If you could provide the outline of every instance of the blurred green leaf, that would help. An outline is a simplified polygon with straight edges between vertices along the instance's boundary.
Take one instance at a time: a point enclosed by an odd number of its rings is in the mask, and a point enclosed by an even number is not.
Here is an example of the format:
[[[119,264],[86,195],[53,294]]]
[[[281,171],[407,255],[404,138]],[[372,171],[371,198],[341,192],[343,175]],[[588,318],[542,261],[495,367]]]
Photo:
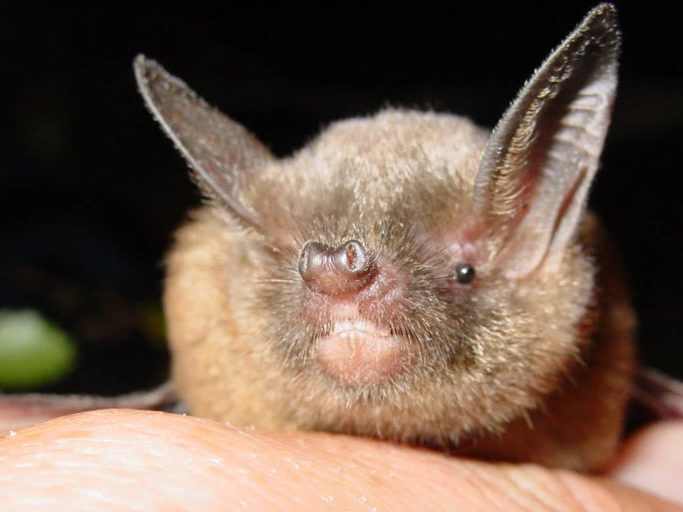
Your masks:
[[[70,372],[75,365],[77,353],[75,344],[70,336],[54,324],[48,321],[38,312],[31,310],[0,310],[0,388],[12,390],[34,388],[55,382]]]

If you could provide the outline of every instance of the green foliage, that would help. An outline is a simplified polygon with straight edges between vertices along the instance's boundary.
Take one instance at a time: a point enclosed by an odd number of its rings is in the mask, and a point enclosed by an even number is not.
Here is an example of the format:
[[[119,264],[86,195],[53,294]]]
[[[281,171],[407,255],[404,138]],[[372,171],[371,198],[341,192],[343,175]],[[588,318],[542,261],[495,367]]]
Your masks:
[[[28,389],[50,384],[64,377],[75,365],[77,353],[76,347],[71,337],[61,329],[47,320],[38,312],[31,310],[12,311],[8,310],[0,310],[0,388],[8,390]]]

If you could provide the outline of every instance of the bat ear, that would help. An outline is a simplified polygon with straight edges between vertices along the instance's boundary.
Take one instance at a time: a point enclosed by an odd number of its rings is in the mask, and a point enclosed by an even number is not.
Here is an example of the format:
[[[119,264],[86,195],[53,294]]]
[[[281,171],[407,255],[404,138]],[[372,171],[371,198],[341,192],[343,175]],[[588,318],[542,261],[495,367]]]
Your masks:
[[[225,206],[241,223],[255,227],[259,226],[257,215],[239,199],[243,196],[240,191],[247,187],[248,180],[265,163],[275,160],[269,150],[242,126],[209,105],[195,93],[182,81],[166,72],[158,63],[139,54],[134,61],[134,69],[138,87],[149,109],[190,165],[195,179],[203,193]]]
[[[620,41],[615,8],[610,4],[601,4],[589,12],[579,25],[545,61],[525,85],[493,131],[481,159],[474,189],[473,202],[475,217],[480,219],[488,233],[498,244],[500,261],[510,277],[522,277],[541,265],[556,265],[575,232],[585,205],[587,192],[596,170],[609,122],[617,80],[617,63]]]

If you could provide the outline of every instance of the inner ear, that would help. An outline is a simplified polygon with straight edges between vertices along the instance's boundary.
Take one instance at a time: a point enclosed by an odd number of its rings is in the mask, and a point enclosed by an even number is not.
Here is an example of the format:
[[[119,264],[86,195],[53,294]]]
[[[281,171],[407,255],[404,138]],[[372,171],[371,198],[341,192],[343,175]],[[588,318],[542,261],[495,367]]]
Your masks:
[[[500,263],[509,277],[522,277],[541,265],[556,265],[574,234],[585,206],[587,192],[597,169],[610,118],[617,80],[617,63],[620,41],[614,6],[603,4],[590,11],[581,23],[545,61],[523,88],[494,130],[481,159],[473,195],[474,214],[497,247]]]
[[[139,55],[134,62],[135,74],[140,91],[149,109],[190,165],[195,179],[203,193],[226,208],[239,223],[256,228],[262,227],[261,220],[253,208],[245,199],[245,192],[265,164],[275,160],[270,151],[241,125],[209,105],[180,80],[167,72],[156,62]]]

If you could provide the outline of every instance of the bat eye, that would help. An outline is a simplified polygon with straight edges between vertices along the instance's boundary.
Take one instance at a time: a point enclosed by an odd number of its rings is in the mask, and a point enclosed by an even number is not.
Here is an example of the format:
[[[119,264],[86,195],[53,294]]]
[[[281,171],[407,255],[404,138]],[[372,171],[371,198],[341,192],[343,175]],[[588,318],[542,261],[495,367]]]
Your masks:
[[[469,264],[465,263],[461,263],[456,266],[454,273],[454,277],[459,283],[463,284],[467,284],[471,283],[475,276],[475,270],[473,266]]]

